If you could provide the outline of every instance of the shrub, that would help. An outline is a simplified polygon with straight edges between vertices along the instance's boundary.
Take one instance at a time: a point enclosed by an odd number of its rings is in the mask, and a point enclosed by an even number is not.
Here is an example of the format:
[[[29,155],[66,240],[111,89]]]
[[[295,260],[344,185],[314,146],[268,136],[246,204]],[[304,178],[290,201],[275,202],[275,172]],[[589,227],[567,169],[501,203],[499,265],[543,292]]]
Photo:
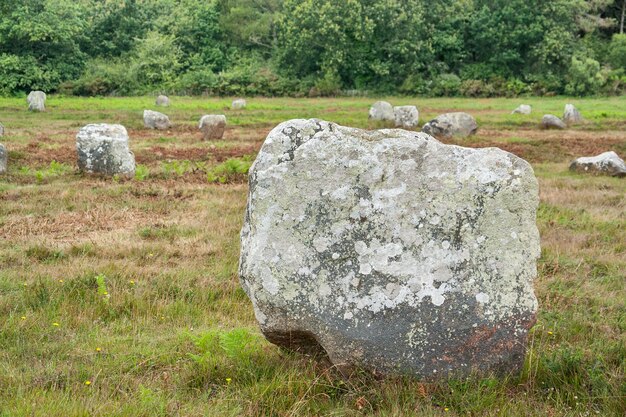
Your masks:
[[[611,41],[610,46],[609,44],[608,60],[613,69],[617,70],[622,69],[626,70],[626,34],[614,34]]]
[[[484,81],[480,80],[466,80],[461,83],[459,90],[461,94],[467,97],[489,97],[495,95],[494,89],[492,85]]]
[[[590,94],[595,94],[599,93],[606,80],[601,72],[599,62],[591,58],[585,57],[578,58],[576,57],[572,57],[571,66],[568,75],[568,82],[565,88],[566,93],[568,94],[580,96]]]
[[[457,75],[453,74],[442,74],[435,80],[432,91],[431,91],[433,95],[438,96],[444,96],[448,97],[458,95],[460,91],[461,85],[461,79]]]

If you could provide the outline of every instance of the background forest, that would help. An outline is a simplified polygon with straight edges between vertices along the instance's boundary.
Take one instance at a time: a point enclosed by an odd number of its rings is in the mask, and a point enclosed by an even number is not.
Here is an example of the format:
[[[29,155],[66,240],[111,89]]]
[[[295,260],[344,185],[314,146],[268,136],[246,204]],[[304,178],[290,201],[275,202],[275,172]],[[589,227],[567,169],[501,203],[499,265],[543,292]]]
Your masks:
[[[625,0],[240,0],[1,0],[0,5],[0,95],[22,94],[34,89],[77,95],[131,95],[160,93],[225,95],[308,96],[378,94],[397,94],[474,97],[565,94],[572,95],[623,94],[626,90],[626,36],[624,32]]]

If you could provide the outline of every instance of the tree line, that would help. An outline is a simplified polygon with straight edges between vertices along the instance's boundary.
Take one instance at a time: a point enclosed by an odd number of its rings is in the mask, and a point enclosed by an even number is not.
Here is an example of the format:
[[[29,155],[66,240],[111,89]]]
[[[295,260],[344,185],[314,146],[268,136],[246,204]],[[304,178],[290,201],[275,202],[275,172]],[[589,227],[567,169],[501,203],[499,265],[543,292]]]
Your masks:
[[[126,95],[163,93],[225,95],[266,95],[321,96],[341,94],[397,94],[475,97],[560,94],[577,95],[623,94],[626,90],[626,35],[624,31],[626,0],[60,0],[3,0],[0,4],[0,94],[22,94],[33,89],[79,95]]]

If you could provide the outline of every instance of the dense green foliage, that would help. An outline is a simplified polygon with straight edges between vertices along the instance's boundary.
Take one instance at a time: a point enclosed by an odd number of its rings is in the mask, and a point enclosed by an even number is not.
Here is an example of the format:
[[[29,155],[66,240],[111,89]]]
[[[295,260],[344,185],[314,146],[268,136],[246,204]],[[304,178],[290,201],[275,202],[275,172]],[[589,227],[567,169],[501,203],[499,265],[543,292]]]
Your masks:
[[[6,0],[0,2],[0,94],[23,93],[35,88],[81,95],[132,94],[170,92],[185,94],[252,95],[333,95],[341,92],[484,96],[534,94],[570,94],[575,95],[620,94],[626,90],[626,35],[621,34],[625,0],[243,0]]]

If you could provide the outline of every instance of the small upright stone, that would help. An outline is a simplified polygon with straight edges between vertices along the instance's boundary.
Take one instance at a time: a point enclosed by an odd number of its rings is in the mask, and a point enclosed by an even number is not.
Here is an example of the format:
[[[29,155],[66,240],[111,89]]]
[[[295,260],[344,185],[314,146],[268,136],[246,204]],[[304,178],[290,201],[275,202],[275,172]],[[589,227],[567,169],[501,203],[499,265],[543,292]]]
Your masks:
[[[573,104],[566,104],[564,112],[563,120],[566,124],[570,125],[575,124],[582,122],[583,119],[580,113]]]
[[[0,174],[4,174],[5,173],[7,169],[8,159],[8,154],[6,149],[4,145],[0,143]]]
[[[376,101],[372,106],[369,111],[369,119],[373,121],[388,122],[395,122],[394,108],[391,104],[385,101]]]
[[[155,103],[157,107],[158,106],[165,107],[169,107],[170,105],[170,101],[168,97],[164,95],[159,95],[156,99]]]
[[[545,129],[566,129],[567,125],[560,119],[556,116],[548,114],[543,116],[541,125]]]
[[[221,139],[224,133],[226,124],[226,117],[223,115],[205,115],[200,119],[199,128],[203,134],[203,140],[216,139]]]
[[[144,110],[143,119],[144,117],[144,126],[151,129],[164,130],[170,128],[172,125],[169,119],[165,114],[154,111],[148,110]]]
[[[233,101],[231,107],[233,110],[237,110],[246,108],[247,104],[246,100],[242,99],[237,99]]]
[[[78,158],[78,164],[80,171],[87,173],[93,173],[107,175],[111,176],[116,175],[133,176],[135,171],[135,160],[134,155],[129,149],[129,139],[128,134],[124,126],[120,125],[102,124],[91,124],[81,128],[77,135],[76,142]]]
[[[522,104],[514,110],[513,111],[511,114],[518,114],[529,115],[532,113],[532,109],[530,105]]]
[[[406,129],[415,129],[419,124],[419,114],[418,110],[416,106],[396,106],[394,108],[395,126]]]
[[[588,173],[600,175],[608,175],[618,177],[626,177],[626,164],[614,151],[609,151],[594,157],[582,157],[573,161],[570,166],[570,170],[576,172]]]
[[[475,134],[478,129],[477,123],[473,116],[467,113],[461,112],[454,112],[440,115],[423,126],[422,131],[423,132],[435,137],[449,139],[455,137],[466,137]]]
[[[45,93],[41,91],[31,91],[27,97],[27,101],[29,105],[29,111],[41,112],[45,111],[45,102],[47,97]]]
[[[4,127],[0,122],[0,137],[4,136]]]

